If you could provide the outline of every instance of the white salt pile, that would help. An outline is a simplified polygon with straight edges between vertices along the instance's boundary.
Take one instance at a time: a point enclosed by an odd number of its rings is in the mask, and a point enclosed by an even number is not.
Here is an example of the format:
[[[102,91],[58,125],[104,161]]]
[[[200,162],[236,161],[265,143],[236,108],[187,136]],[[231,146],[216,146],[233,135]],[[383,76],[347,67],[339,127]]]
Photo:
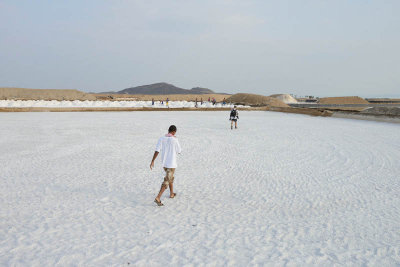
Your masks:
[[[87,107],[92,108],[101,107],[132,108],[140,108],[144,107],[151,108],[192,108],[196,107],[196,103],[188,101],[169,101],[168,105],[164,102],[156,101],[153,106],[152,101],[85,101],[81,101],[77,100],[73,101],[60,101],[54,100],[50,101],[40,100],[0,100],[0,107],[11,107],[15,108],[22,107],[36,107],[59,108],[64,108],[79,107],[83,108]],[[197,101],[197,108],[216,108],[227,107],[231,108],[234,105],[218,103],[214,105],[210,102],[204,102],[202,104]]]
[[[288,94],[276,94],[269,96],[272,97],[279,99],[285,103],[287,104],[298,103],[298,102],[295,98]]]

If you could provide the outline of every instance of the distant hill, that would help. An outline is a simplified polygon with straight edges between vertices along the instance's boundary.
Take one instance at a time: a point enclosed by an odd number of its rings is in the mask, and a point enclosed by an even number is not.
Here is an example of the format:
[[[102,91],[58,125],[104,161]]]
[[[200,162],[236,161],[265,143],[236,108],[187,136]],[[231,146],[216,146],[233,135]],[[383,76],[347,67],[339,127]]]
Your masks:
[[[177,87],[171,84],[165,83],[154,83],[156,84],[144,85],[135,87],[127,88],[117,92],[113,92],[116,94],[124,94],[147,95],[159,95],[180,94],[214,94],[215,92],[209,89],[205,88],[196,87],[189,90]],[[112,92],[107,92],[110,93]]]
[[[215,92],[207,88],[195,87],[189,90],[191,94],[214,94]]]

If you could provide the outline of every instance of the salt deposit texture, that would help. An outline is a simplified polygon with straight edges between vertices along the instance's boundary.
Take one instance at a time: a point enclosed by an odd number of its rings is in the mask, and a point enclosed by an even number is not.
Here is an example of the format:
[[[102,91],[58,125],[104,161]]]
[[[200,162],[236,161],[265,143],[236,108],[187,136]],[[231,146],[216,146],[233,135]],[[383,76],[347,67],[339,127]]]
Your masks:
[[[27,113],[0,113],[0,152],[1,172],[0,201],[0,266],[129,266],[159,266],[206,265],[217,266],[296,265],[399,266],[400,259],[400,127],[396,124],[256,111],[240,112],[239,129],[231,131],[228,119],[229,112],[164,112]],[[151,172],[149,166],[157,140],[167,129],[170,124],[178,125],[177,135],[183,150],[179,158],[174,183],[177,197],[169,200],[167,192],[163,197],[164,207],[158,207],[153,202],[163,177],[160,161]]]

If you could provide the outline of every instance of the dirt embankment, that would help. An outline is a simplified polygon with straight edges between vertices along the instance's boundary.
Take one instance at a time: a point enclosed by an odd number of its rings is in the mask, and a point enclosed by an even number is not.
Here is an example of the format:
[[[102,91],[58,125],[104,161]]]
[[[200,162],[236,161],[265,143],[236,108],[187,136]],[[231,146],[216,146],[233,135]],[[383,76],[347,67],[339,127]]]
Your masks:
[[[367,100],[371,103],[380,104],[400,104],[400,99],[398,98],[368,98],[365,100]]]
[[[96,100],[96,97],[94,95],[85,93],[77,90],[71,89],[37,89],[15,88],[0,88],[0,99],[5,100],[7,99],[10,100],[60,100],[58,101],[65,100]]]
[[[366,100],[360,97],[356,96],[350,96],[348,97],[334,97],[320,98],[318,103],[321,104],[342,105],[351,104],[368,104],[370,103]]]
[[[282,107],[290,107],[281,100],[273,97],[271,97],[254,94],[239,93],[234,95],[233,95],[227,99],[227,102],[231,102],[236,104],[240,104],[254,106],[261,106]]]
[[[303,108],[283,107],[269,107],[264,110],[271,111],[281,112],[288,113],[302,114],[307,115],[314,116],[331,117],[334,112],[324,109],[315,109]]]

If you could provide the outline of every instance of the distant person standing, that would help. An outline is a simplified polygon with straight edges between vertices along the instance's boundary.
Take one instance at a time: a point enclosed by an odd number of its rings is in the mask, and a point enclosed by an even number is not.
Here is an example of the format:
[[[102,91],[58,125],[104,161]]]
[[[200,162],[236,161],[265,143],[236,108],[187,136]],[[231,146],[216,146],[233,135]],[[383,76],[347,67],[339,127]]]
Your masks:
[[[174,175],[177,164],[177,154],[181,153],[181,148],[178,140],[176,136],[175,136],[177,129],[175,125],[171,125],[168,130],[168,134],[159,138],[156,147],[150,166],[151,170],[154,166],[154,162],[160,152],[161,152],[162,167],[164,168],[166,174],[158,195],[157,196],[154,201],[158,206],[163,206],[163,204],[160,198],[169,185],[170,193],[170,198],[174,198],[176,195],[173,190]]]
[[[235,129],[237,129],[237,120],[239,119],[239,115],[236,105],[235,105],[231,111],[230,113],[230,117],[229,119],[231,122],[231,129],[233,129],[233,123],[235,123]]]
[[[169,107],[169,98],[167,98],[166,101],[166,106]]]

